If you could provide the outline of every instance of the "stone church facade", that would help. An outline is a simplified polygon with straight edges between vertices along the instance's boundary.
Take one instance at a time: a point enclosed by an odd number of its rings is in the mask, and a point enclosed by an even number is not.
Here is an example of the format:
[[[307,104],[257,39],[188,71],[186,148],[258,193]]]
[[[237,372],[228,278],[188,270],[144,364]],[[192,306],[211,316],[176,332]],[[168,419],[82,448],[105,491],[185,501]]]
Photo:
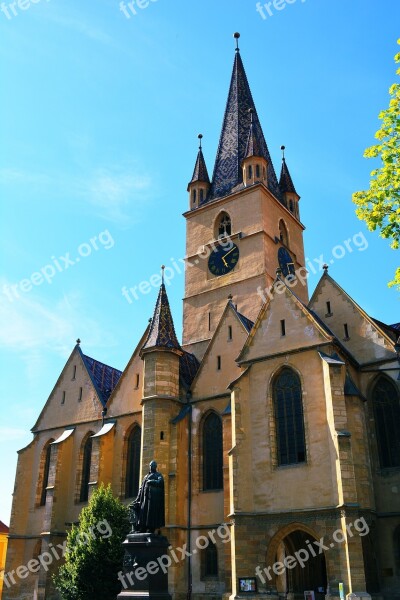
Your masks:
[[[299,199],[284,157],[278,180],[265,140],[240,55],[237,48],[224,120],[213,175],[210,180],[200,144],[193,176],[188,186],[185,295],[183,303],[183,341],[176,337],[165,285],[161,285],[154,313],[123,373],[86,355],[78,341],[33,428],[33,441],[19,453],[15,484],[3,599],[58,599],[50,577],[61,563],[55,559],[47,568],[33,569],[31,561],[56,549],[98,485],[111,483],[114,494],[129,504],[153,457],[165,479],[167,536],[173,549],[184,548],[192,555],[172,562],[169,572],[170,591],[176,599],[207,600],[270,597],[304,598],[304,591],[313,592],[315,600],[340,597],[340,583],[344,594],[363,592],[387,600],[400,599],[400,480],[399,325],[387,325],[370,317],[334,280],[326,268],[310,300],[308,294]]]

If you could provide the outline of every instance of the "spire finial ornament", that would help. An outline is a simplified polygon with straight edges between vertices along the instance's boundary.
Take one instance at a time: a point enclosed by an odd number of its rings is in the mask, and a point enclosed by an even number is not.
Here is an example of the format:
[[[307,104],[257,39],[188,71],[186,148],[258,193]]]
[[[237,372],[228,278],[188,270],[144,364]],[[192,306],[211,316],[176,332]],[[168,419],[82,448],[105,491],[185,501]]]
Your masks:
[[[231,300],[233,299],[233,295],[231,293],[228,295],[228,299]]]
[[[281,146],[282,154],[282,160],[285,161],[285,146],[283,145]]]
[[[238,52],[240,51],[239,47],[239,43],[240,33],[236,32],[235,32],[233,37],[235,38],[236,42],[236,52]]]
[[[201,151],[202,147],[202,142],[203,134],[199,133],[201,134],[198,134],[199,144],[199,148]]]
[[[323,266],[324,273],[327,274],[328,272],[329,267],[327,263],[326,262]]]
[[[76,340],[76,344],[79,346],[81,344],[81,340],[79,338]]]
[[[164,286],[164,277],[165,265],[161,265],[162,275],[162,283]]]

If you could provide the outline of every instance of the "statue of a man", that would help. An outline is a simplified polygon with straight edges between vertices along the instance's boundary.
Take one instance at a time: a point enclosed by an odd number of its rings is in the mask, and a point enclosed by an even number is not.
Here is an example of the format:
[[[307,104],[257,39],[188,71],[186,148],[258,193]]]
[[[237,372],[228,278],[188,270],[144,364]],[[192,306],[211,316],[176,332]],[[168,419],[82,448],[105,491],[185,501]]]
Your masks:
[[[136,522],[134,526],[135,531],[143,533],[147,532],[154,533],[156,529],[159,529],[165,525],[164,483],[163,476],[157,470],[157,464],[154,460],[150,462],[150,470],[143,480],[136,499],[133,501],[132,506],[136,514]]]

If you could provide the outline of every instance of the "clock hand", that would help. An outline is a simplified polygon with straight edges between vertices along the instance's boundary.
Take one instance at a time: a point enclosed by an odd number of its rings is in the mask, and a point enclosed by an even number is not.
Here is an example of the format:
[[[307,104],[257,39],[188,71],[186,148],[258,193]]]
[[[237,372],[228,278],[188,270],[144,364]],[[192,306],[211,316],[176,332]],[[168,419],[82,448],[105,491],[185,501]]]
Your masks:
[[[235,248],[234,246],[231,250],[224,254],[224,257],[223,255],[222,260],[224,260],[227,255],[228,255],[235,250]]]

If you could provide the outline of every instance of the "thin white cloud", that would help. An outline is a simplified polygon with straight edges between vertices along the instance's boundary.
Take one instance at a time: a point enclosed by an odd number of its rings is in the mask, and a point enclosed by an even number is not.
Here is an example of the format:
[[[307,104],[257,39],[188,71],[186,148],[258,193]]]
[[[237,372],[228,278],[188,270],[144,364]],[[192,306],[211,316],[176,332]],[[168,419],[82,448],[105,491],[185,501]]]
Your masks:
[[[89,193],[88,197],[91,204],[97,208],[98,216],[121,224],[130,222],[140,202],[146,198],[147,192],[151,186],[151,179],[145,175],[136,175],[132,173],[107,169],[99,169],[94,175],[88,186]],[[135,201],[135,211],[133,210],[132,201]]]
[[[6,427],[2,426],[4,427],[0,427],[0,443],[22,440],[23,438],[27,437],[27,430],[10,427]]]
[[[79,293],[70,293],[53,305],[39,297],[37,293],[31,292],[11,302],[3,292],[3,285],[10,283],[1,279],[0,284],[0,344],[5,348],[18,354],[25,360],[27,371],[32,377],[42,363],[44,354],[50,351],[66,357],[70,354],[78,335],[84,339],[86,347],[101,347],[115,344],[112,336],[106,334],[95,319],[84,312]]]
[[[14,168],[0,168],[0,184],[9,185],[32,185],[44,188],[55,197],[62,192],[72,198],[83,200],[86,204],[97,216],[122,226],[127,226],[134,222],[138,222],[138,218],[140,207],[144,202],[148,202],[153,185],[151,178],[144,171],[139,172],[137,165],[131,163],[125,167],[100,167],[87,173],[83,176],[70,176],[65,173],[56,173],[46,174]]]

